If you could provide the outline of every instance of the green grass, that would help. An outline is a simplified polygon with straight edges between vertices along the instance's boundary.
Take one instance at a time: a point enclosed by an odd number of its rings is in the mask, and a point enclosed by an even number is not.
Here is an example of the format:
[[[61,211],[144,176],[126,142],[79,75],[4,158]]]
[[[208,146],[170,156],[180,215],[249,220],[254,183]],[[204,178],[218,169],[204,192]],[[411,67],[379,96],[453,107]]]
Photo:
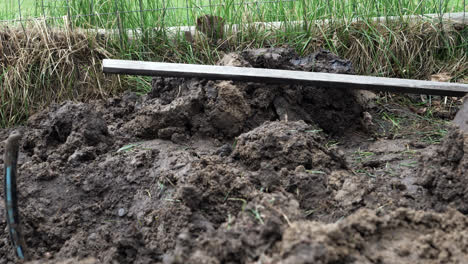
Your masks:
[[[245,19],[245,15],[249,16],[246,20],[257,21],[290,21],[308,18],[320,19],[329,18],[340,19],[338,18],[389,16],[435,13],[463,12],[466,4],[466,0],[386,0],[382,1],[368,0],[326,0],[266,1],[238,0],[138,0],[20,0],[22,18],[43,17],[58,18],[69,15],[73,18],[74,22],[85,27],[115,27],[117,23],[117,13],[120,12],[121,24],[122,28],[128,28],[160,26],[162,22],[166,26],[192,25],[198,16],[205,13],[220,15],[232,24]],[[0,20],[20,19],[18,0],[2,0],[0,4]],[[60,19],[51,19],[50,23],[61,23]],[[98,16],[93,16],[89,14],[101,14]]]

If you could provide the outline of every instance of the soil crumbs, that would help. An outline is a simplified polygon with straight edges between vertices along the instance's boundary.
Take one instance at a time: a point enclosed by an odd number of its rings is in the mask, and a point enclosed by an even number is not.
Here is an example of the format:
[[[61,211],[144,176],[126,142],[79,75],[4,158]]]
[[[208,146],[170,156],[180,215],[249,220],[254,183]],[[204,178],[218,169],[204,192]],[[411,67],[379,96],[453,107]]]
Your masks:
[[[433,99],[430,106],[422,106],[420,97],[379,95],[363,91],[349,91],[301,85],[282,85],[170,78],[154,78],[151,92],[144,96],[128,93],[118,98],[86,103],[65,102],[32,116],[21,130],[23,135],[19,164],[19,206],[30,263],[335,263],[468,263],[468,137],[445,121],[453,118],[457,108],[442,107],[441,100]],[[289,48],[251,50],[226,56],[218,64],[352,74],[351,64],[326,50],[301,59]],[[1,264],[16,262],[9,242],[4,206],[0,204],[0,246]],[[11,130],[0,130],[0,139],[5,139]]]

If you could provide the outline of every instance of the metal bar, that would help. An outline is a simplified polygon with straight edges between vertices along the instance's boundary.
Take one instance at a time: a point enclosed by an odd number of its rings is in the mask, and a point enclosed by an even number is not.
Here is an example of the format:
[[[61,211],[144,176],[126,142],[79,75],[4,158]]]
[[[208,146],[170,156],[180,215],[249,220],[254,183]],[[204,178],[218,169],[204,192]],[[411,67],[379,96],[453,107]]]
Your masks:
[[[330,0],[327,0],[327,3],[329,11],[329,18],[330,24],[333,24],[333,19],[334,21],[333,14],[331,6]]]
[[[420,7],[421,13],[420,11],[422,17],[424,14],[424,1],[426,0],[420,0]]]
[[[46,15],[45,11],[44,0],[41,0],[41,7],[44,19],[45,19]]]
[[[120,15],[119,9],[117,4],[117,0],[114,0],[115,13],[117,20],[120,43],[122,50],[124,45],[123,40],[123,35],[122,37],[123,31]]]
[[[374,0],[374,4],[375,8],[377,11],[377,17],[378,17],[382,16],[380,14],[379,6],[378,5],[378,1],[376,0]],[[380,23],[380,20],[377,21]]]
[[[186,6],[186,11],[187,21],[186,25],[190,25],[190,21],[189,10],[189,5],[188,0],[185,0]]]
[[[19,19],[20,17],[19,22],[20,22],[24,33],[26,37],[27,37],[27,36],[23,22],[22,18],[21,7],[21,0],[18,0],[18,5]]]
[[[146,31],[144,30],[145,26],[144,27],[145,23],[143,11],[145,9],[143,8],[143,4],[142,0],[139,0],[140,16],[140,25],[142,32]]]
[[[69,0],[66,0],[67,6],[67,15],[68,21],[67,21],[68,23],[67,28],[69,27],[72,31],[73,29],[73,24],[71,19],[71,15],[70,6]]]
[[[94,0],[91,0],[90,3],[90,14],[94,14],[95,12],[94,4]],[[95,25],[94,24],[95,19],[94,16],[90,16],[89,18],[90,24],[91,24]]]
[[[44,4],[44,0],[41,0],[41,5],[43,16],[44,22],[46,27],[49,28],[49,26],[47,22],[47,18]]]
[[[461,23],[465,24],[465,18],[466,12],[466,8],[467,4],[466,6],[466,0],[464,0],[463,3],[464,7],[463,14],[463,22]]]
[[[302,21],[304,32],[305,30],[308,37],[309,37],[310,32],[309,31],[308,23],[307,18],[308,13],[307,10],[308,9],[307,5],[307,1],[303,0],[302,0],[298,3],[300,3],[302,7],[303,16],[302,14]]]
[[[138,75],[193,78],[192,77],[220,80],[228,80],[258,82],[275,83],[295,84],[316,85],[321,87],[325,87],[345,89],[359,89],[435,95],[460,96],[464,96],[468,91],[468,84],[450,83],[379,77],[375,77],[341,74],[322,73],[271,69],[218,66],[187,64],[167,63],[103,59],[103,73]]]
[[[165,30],[165,18],[167,10],[167,8],[166,1],[164,0],[162,0],[162,6],[163,4],[162,12],[162,16],[161,21],[162,29]]]

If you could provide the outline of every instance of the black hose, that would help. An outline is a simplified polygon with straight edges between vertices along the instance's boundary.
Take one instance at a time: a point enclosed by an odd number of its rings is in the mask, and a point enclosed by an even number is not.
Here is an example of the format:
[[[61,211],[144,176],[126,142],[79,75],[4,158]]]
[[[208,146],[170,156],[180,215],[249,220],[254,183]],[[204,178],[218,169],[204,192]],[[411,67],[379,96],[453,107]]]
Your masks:
[[[24,240],[22,236],[18,208],[16,177],[17,176],[16,171],[21,134],[18,132],[11,133],[6,142],[4,157],[4,165],[5,173],[4,186],[5,204],[8,228],[11,240],[15,253],[18,258],[23,260],[26,258],[24,250],[25,246]]]

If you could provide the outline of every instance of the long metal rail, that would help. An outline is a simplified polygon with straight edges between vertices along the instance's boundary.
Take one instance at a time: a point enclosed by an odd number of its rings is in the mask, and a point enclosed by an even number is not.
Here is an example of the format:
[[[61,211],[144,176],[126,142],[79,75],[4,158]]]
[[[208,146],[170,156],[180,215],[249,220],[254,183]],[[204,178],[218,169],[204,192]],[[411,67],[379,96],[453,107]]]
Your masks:
[[[427,81],[404,79],[376,77],[354,75],[310,72],[269,69],[203,65],[152,62],[103,59],[103,73],[155,76],[176,77],[190,78],[194,77],[219,80],[229,80],[255,82],[295,84],[312,85],[323,87],[346,89],[358,89],[382,91],[423,94],[435,95],[456,96],[461,97],[468,93],[468,84]]]

